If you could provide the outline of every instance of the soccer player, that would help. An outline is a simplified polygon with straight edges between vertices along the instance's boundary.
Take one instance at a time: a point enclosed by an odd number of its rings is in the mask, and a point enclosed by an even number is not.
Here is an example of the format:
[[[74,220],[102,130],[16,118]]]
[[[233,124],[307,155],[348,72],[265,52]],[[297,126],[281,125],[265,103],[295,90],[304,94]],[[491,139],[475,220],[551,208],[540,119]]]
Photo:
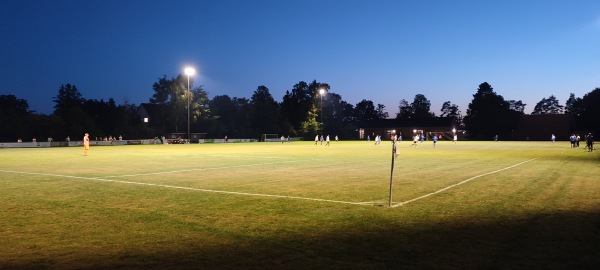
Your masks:
[[[412,146],[414,145],[416,147],[419,140],[419,135],[415,135],[414,137],[413,135],[413,144],[410,145]]]
[[[594,148],[593,143],[594,145],[594,139],[592,133],[589,133],[586,137],[587,146],[588,148],[588,152],[593,152]]]
[[[326,146],[330,146],[330,137],[328,134],[326,137]]]
[[[87,133],[85,133],[83,140],[84,147],[84,151],[83,152],[84,156],[87,156],[90,148],[89,139],[89,134]]]

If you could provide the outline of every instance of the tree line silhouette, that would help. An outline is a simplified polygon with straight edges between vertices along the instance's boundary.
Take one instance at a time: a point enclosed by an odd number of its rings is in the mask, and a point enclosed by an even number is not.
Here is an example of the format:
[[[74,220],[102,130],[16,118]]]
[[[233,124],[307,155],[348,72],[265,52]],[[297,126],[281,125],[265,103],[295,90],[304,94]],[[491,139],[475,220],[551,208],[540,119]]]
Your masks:
[[[147,104],[116,104],[113,98],[97,100],[83,98],[76,85],[66,84],[59,87],[57,95],[53,98],[54,112],[48,115],[42,114],[29,110],[28,102],[13,95],[0,95],[0,141],[8,142],[17,140],[30,141],[35,137],[39,141],[50,137],[57,141],[70,137],[77,141],[86,131],[93,137],[122,136],[127,139],[134,139],[159,137],[171,133],[185,133],[187,129],[189,103],[191,133],[206,133],[208,138],[259,138],[261,134],[274,133],[296,137],[312,138],[316,134],[333,134],[348,138],[355,137],[354,131],[343,129],[350,122],[360,123],[389,117],[384,105],[365,99],[354,105],[343,100],[341,95],[333,92],[328,83],[300,81],[284,94],[280,103],[275,100],[266,86],[258,86],[250,98],[231,97],[227,95],[217,95],[211,99],[201,85],[188,90],[187,77],[179,75],[170,79],[164,76],[152,85],[154,91]],[[469,104],[464,117],[458,106],[449,101],[444,102],[439,116],[431,111],[431,103],[423,94],[417,94],[412,102],[403,99],[399,102],[397,118],[425,119],[436,117],[455,117],[470,139],[486,139],[496,135],[507,135],[517,126],[526,106],[521,100],[507,100],[495,92],[489,83],[481,83]],[[579,99],[572,93],[563,107],[553,94],[536,104],[532,114],[567,114],[573,117],[572,131],[600,131],[600,88],[596,88]],[[140,106],[152,114],[148,122],[142,121],[139,114]]]

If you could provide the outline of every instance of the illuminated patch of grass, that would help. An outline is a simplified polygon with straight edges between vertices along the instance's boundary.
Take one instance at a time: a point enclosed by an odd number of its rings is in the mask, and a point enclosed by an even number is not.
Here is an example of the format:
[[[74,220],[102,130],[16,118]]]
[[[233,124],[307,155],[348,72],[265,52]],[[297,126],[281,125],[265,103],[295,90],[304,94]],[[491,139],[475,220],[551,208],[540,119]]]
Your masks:
[[[93,147],[89,156],[83,158],[81,148],[24,149],[0,149],[0,268],[101,268],[312,269],[486,268],[491,269],[518,268],[589,269],[600,267],[600,190],[598,154],[568,148],[568,144],[537,142],[440,142],[435,149],[428,142],[415,148],[403,141],[394,172],[394,203],[407,201],[477,176],[531,160],[523,165],[478,178],[446,191],[394,208],[388,208],[391,154],[389,141],[378,146],[365,142],[333,142],[331,147],[316,146],[311,142],[295,142],[290,144],[270,143]],[[281,197],[256,196],[251,194],[276,195]],[[363,205],[332,202],[367,203]]]

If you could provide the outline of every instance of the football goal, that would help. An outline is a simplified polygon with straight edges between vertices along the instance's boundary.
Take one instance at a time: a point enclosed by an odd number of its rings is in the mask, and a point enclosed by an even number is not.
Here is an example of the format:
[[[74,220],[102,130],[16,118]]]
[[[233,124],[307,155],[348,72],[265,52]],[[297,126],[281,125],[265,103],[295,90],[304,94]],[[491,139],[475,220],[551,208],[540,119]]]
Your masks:
[[[262,142],[279,142],[280,140],[280,136],[279,138],[278,134],[262,134],[261,139]]]

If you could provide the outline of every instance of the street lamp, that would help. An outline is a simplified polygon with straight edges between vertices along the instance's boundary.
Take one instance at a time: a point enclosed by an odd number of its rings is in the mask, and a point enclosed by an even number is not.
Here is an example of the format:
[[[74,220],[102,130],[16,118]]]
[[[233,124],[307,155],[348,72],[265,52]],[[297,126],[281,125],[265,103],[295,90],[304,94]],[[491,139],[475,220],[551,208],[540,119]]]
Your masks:
[[[191,67],[186,67],[184,71],[187,76],[187,86],[188,90],[187,107],[187,134],[188,142],[191,142],[190,123],[190,99],[191,95],[190,84],[190,76],[193,76],[195,73],[195,69]]]
[[[321,124],[323,124],[323,101],[322,101],[324,93],[325,93],[325,89],[321,88],[320,90],[319,88],[319,92],[321,97]]]

